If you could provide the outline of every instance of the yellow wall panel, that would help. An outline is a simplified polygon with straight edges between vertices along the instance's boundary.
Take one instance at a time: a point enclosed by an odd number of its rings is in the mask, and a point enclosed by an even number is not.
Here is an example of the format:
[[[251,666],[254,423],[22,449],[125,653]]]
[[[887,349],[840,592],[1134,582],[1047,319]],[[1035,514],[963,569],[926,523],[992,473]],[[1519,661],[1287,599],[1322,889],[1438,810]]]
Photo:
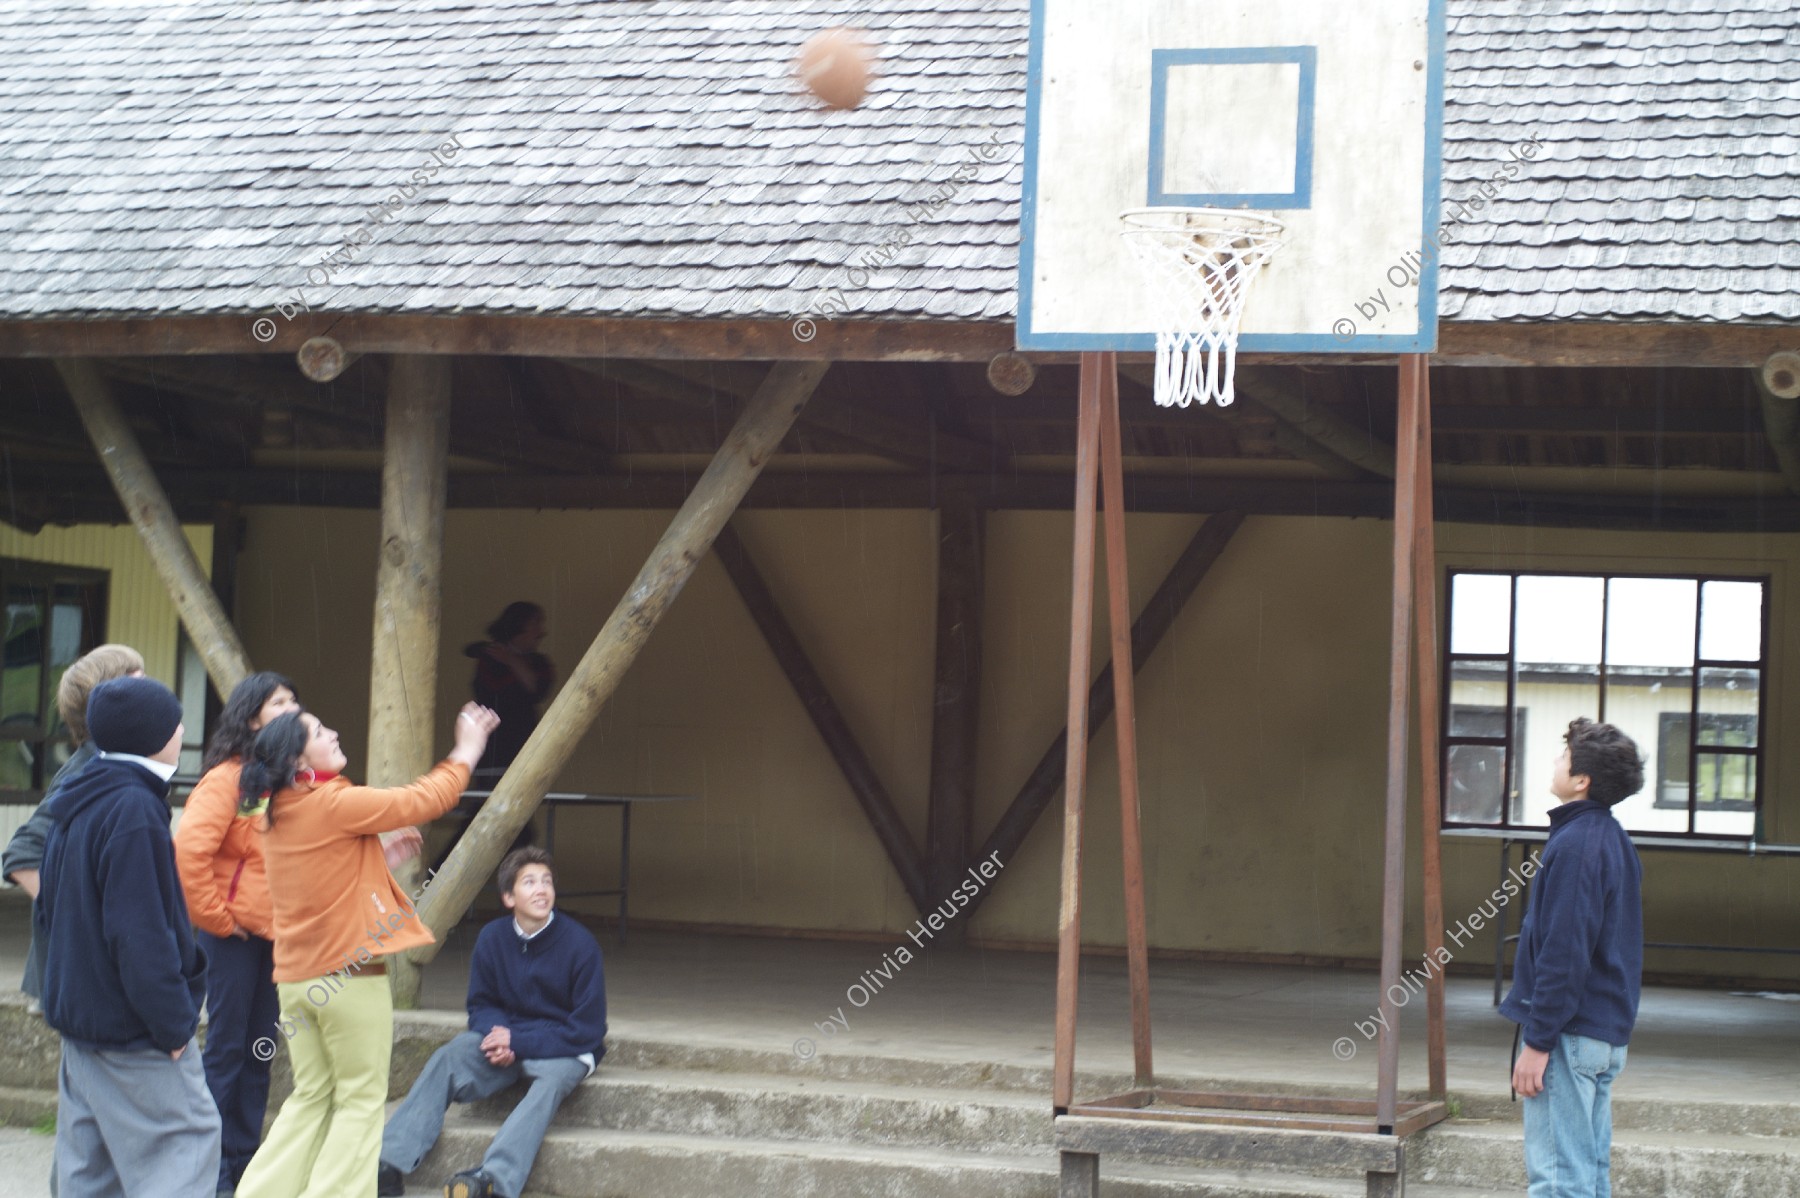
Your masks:
[[[135,647],[145,658],[148,674],[174,686],[180,619],[134,528],[121,525],[80,525],[63,528],[47,527],[35,534],[27,534],[0,524],[0,556],[105,570],[109,572],[107,639]],[[211,526],[186,526],[184,531],[204,570],[210,565],[212,537]]]
[[[1151,944],[1169,949],[1371,958],[1378,952],[1392,526],[1376,520],[1250,518],[1138,678]],[[908,901],[836,768],[717,563],[709,557],[673,607],[560,781],[571,789],[695,793],[696,802],[640,811],[634,830],[634,914],[669,920],[901,934],[914,918]],[[936,520],[925,512],[757,512],[741,515],[739,529],[916,837],[922,843],[929,771]],[[546,651],[565,678],[667,524],[667,512],[456,512],[447,519],[444,644],[438,689],[442,749],[472,669],[460,650],[512,599],[534,599],[550,612]],[[239,577],[239,622],[255,664],[292,674],[305,701],[342,732],[354,773],[364,756],[377,517],[372,512],[252,509]],[[983,840],[1063,721],[1071,520],[1060,512],[990,514],[976,842]],[[1800,803],[1787,794],[1800,758],[1800,724],[1786,715],[1800,661],[1783,629],[1800,621],[1800,537],[1637,534],[1451,526],[1440,529],[1441,564],[1468,568],[1761,573],[1772,575],[1766,830],[1772,840],[1800,841]],[[1800,860],[1646,852],[1646,916],[1650,938],[1773,944],[1800,942]],[[971,925],[977,937],[1048,944],[1056,937],[1060,793]],[[1086,938],[1122,944],[1116,769],[1110,721],[1095,737],[1088,813]],[[616,868],[617,817],[609,812],[573,812],[559,822],[565,889],[611,882]],[[1201,518],[1142,514],[1130,518],[1133,602],[1142,605]],[[1498,854],[1491,842],[1447,842],[1445,912],[1453,922],[1475,910],[1494,886]],[[1649,969],[1795,978],[1800,965],[1785,958],[1651,952]],[[1409,825],[1409,952],[1420,952],[1416,751]],[[1452,949],[1464,965],[1492,959],[1489,932]],[[1525,761],[1527,793],[1547,802],[1548,761]],[[1103,592],[1098,594],[1094,668],[1106,661]]]

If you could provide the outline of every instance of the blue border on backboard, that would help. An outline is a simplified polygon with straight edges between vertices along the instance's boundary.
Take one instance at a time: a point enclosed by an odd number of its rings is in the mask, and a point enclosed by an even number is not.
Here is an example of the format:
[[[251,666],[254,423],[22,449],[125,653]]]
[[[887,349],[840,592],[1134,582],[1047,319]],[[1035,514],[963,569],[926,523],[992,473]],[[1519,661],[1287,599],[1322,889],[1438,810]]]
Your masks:
[[[1037,153],[1043,73],[1043,0],[1032,0],[1027,89],[1026,140],[1021,202],[1021,234],[1015,342],[1019,349],[1055,351],[1155,351],[1155,335],[1070,334],[1034,335],[1030,327],[1036,227]],[[1413,352],[1428,353],[1436,350],[1438,311],[1438,256],[1434,254],[1421,270],[1419,324],[1411,334],[1353,336],[1345,340],[1331,334],[1247,334],[1239,339],[1240,352],[1345,354]],[[1424,141],[1425,164],[1420,249],[1434,238],[1438,225],[1442,185],[1443,81],[1445,42],[1444,0],[1430,0],[1428,14],[1427,124]]]
[[[1295,46],[1206,49],[1154,49],[1152,53],[1149,144],[1150,152],[1147,206],[1174,206],[1271,209],[1302,209],[1311,207],[1313,140],[1317,54],[1316,46]],[[1299,68],[1292,191],[1279,193],[1188,193],[1164,191],[1163,182],[1168,75],[1171,67],[1205,65],[1238,65],[1266,63],[1291,64]]]

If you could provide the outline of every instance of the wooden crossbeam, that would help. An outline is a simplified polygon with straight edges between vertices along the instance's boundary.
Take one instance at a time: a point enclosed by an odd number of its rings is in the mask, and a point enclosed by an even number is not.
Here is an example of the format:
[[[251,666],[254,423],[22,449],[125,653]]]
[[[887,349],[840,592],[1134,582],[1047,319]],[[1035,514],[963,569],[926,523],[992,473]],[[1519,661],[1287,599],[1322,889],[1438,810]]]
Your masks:
[[[169,359],[118,359],[101,364],[110,374],[199,399],[263,413],[274,407],[306,412],[333,420],[365,441],[380,431],[383,407],[355,385],[356,375],[347,375],[332,384],[313,384],[289,364],[257,360]],[[450,452],[458,457],[536,471],[579,476],[604,470],[608,457],[607,450],[566,437],[544,434],[504,412],[496,415],[482,403],[465,402],[454,409],[450,431]],[[374,394],[380,394],[384,368],[378,360],[362,359],[359,364]]]
[[[488,314],[414,315],[323,312],[299,315],[265,345],[250,340],[249,320],[242,315],[164,316],[117,319],[0,320],[0,357],[175,355],[259,353],[290,359],[309,337],[328,333],[355,353],[453,353],[558,357],[588,354],[601,345],[610,356],[638,359],[927,361],[984,363],[1015,346],[1016,330],[1010,321],[822,321],[813,341],[798,341],[789,320],[661,320]],[[1756,367],[1775,352],[1792,349],[1792,324],[1661,324],[1558,321],[1548,322],[1443,322],[1434,362],[1463,366]],[[1342,363],[1340,354],[1246,354],[1242,364]],[[1040,354],[1039,362],[1072,361],[1073,354]],[[1366,364],[1393,362],[1388,356],[1359,359]]]
[[[1644,472],[1644,493],[1588,494],[1443,485],[1437,492],[1437,518],[1442,523],[1659,531],[1800,531],[1800,499],[1736,494],[1652,494],[1648,489],[1658,476]],[[1067,473],[918,477],[881,472],[766,472],[752,487],[742,506],[766,509],[927,509],[965,497],[984,510],[1064,510],[1072,492]],[[1281,478],[1128,475],[1125,484],[1128,511],[1199,514],[1236,510],[1252,515],[1392,519],[1392,485]],[[447,504],[458,509],[668,510],[679,506],[691,488],[691,475],[664,471],[600,476],[497,474],[452,474]],[[215,499],[230,498],[243,505],[316,506],[373,509],[379,505],[379,475],[351,470],[228,470],[185,468],[166,479],[171,501],[187,522],[207,522]],[[119,523],[124,517],[101,472],[78,466],[24,461],[15,455],[10,464],[11,502],[51,522]]]

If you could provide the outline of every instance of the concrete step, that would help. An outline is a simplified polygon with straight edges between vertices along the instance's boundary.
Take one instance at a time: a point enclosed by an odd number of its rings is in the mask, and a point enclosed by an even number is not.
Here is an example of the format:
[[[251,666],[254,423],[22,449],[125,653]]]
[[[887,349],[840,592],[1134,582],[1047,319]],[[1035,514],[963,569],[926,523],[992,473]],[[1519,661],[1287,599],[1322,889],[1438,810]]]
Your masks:
[[[935,1148],[949,1152],[1050,1151],[1053,1140],[1053,1115],[1047,1096],[1022,1093],[691,1071],[650,1071],[611,1067],[611,1060],[566,1100],[557,1118],[560,1125],[604,1130],[784,1141],[851,1142],[884,1146]],[[512,1108],[514,1093],[472,1106],[474,1114],[499,1120]]]
[[[565,1104],[557,1123],[574,1129],[787,1142],[838,1143],[984,1155],[1051,1152],[1055,1128],[1044,1096],[1010,1089],[969,1089],[702,1071],[613,1068],[612,1059]],[[1623,1127],[1615,1130],[1615,1174],[1620,1192],[1767,1195],[1771,1198],[1800,1198],[1800,1157],[1794,1153],[1796,1124],[1783,1137],[1712,1130],[1722,1119],[1675,1131]],[[1455,1120],[1432,1129],[1414,1140],[1409,1173],[1421,1181],[1504,1190],[1524,1186],[1522,1128],[1516,1106],[1500,1105],[1511,1118]],[[514,1099],[508,1095],[471,1109],[492,1120],[502,1119]]]
[[[1615,1192],[1732,1198],[1800,1198],[1800,1142],[1792,1136],[1737,1135],[1705,1131],[1673,1132],[1615,1128],[1612,1177]],[[1470,1186],[1525,1187],[1521,1124],[1465,1119],[1439,1125],[1413,1141],[1408,1153],[1408,1180]]]
[[[529,1193],[547,1198],[669,1198],[680,1194],[715,1198],[887,1198],[1056,1198],[1057,1160],[1055,1153],[973,1154],[922,1148],[573,1129],[552,1131],[544,1143],[529,1183]],[[1179,1168],[1108,1159],[1101,1162],[1104,1198],[1365,1198],[1361,1181],[1304,1177],[1273,1172]],[[493,1120],[469,1117],[449,1120],[438,1146],[409,1178],[410,1193],[425,1194],[455,1171],[476,1165],[498,1125]],[[1414,1198],[1501,1198],[1501,1191],[1443,1185],[1407,1186]],[[1651,1198],[1620,1193],[1618,1198]]]
[[[1760,1136],[1800,1136],[1800,1103],[1733,1103],[1621,1097],[1615,1092],[1613,1111],[1615,1132],[1630,1130],[1650,1132],[1714,1132],[1729,1135]],[[1464,1095],[1460,1097],[1462,1119],[1521,1124],[1522,1107],[1502,1093],[1491,1095]]]

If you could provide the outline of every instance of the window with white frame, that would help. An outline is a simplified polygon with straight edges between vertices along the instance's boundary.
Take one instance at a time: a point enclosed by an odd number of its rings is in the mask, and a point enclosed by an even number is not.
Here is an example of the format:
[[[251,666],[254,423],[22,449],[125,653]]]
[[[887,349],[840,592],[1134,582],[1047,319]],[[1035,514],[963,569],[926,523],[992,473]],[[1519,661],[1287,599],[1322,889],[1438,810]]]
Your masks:
[[[1676,836],[1752,838],[1761,806],[1763,701],[1766,689],[1768,579],[1455,570],[1449,574],[1441,760],[1446,827],[1542,828],[1555,801],[1548,788],[1569,720],[1581,715],[1615,724],[1636,740],[1645,762],[1645,790],[1616,807],[1618,818],[1633,832]]]

